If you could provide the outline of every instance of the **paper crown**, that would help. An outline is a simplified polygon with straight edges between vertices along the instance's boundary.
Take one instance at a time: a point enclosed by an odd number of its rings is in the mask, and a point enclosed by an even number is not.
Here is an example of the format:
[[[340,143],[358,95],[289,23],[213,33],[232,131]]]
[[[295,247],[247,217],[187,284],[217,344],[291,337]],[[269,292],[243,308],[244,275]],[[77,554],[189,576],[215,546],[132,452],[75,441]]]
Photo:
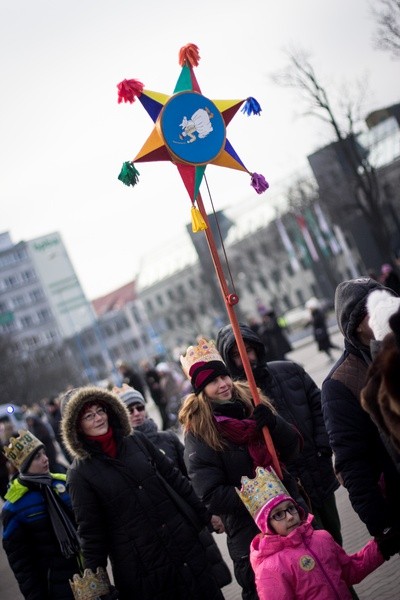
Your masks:
[[[85,569],[83,576],[75,574],[70,582],[70,584],[75,600],[96,600],[102,596],[109,593],[110,589],[110,582],[107,573],[103,567],[98,567],[95,573],[90,569]]]
[[[254,519],[255,519],[262,508],[271,500],[279,496],[290,496],[290,495],[273,469],[269,470],[261,467],[256,467],[256,476],[253,480],[245,476],[241,477],[241,482],[242,486],[240,490],[236,488],[237,493]]]
[[[42,442],[30,432],[26,430],[18,430],[19,436],[18,438],[11,437],[8,446],[3,446],[3,451],[6,457],[18,470],[22,470],[34,452],[45,445]]]
[[[190,379],[191,375],[190,371],[192,366],[200,362],[207,362],[216,361],[223,362],[223,359],[217,350],[213,341],[208,341],[204,338],[201,338],[197,346],[190,346],[188,347],[185,355],[181,355],[180,360],[185,375]]]

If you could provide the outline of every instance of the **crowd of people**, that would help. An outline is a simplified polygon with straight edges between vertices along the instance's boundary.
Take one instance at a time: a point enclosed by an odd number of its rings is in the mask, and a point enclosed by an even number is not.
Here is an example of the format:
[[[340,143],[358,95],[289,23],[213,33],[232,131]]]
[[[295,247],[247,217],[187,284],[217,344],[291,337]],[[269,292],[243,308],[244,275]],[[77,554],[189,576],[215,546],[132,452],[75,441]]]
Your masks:
[[[27,600],[63,600],[75,598],[181,600],[223,599],[222,589],[233,579],[212,534],[225,533],[235,578],[245,600],[321,598],[330,599],[358,598],[353,586],[400,551],[400,384],[400,299],[393,287],[369,277],[340,282],[335,293],[335,316],[345,344],[319,389],[304,367],[286,358],[292,348],[273,311],[259,305],[260,322],[240,323],[240,333],[258,392],[246,380],[243,351],[230,324],[221,327],[215,341],[201,336],[181,354],[180,364],[145,361],[138,368],[119,362],[120,383],[106,388],[87,386],[69,390],[26,411],[24,430],[2,432],[3,440],[3,546],[23,597]],[[356,553],[349,556],[342,547],[342,530],[334,492],[345,485],[355,512],[368,529],[372,539]],[[332,345],[320,303],[314,298],[307,306],[318,349],[332,358]],[[161,429],[148,414],[151,400],[159,410]],[[269,435],[274,451],[264,442]]]

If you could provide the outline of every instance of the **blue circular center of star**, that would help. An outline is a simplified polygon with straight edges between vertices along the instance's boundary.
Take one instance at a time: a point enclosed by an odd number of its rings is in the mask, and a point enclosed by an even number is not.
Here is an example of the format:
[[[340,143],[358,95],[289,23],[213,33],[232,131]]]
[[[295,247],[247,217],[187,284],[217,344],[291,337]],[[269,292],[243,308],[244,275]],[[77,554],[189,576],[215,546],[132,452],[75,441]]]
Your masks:
[[[204,165],[215,159],[224,148],[226,132],[225,123],[219,110],[211,100],[196,92],[182,92],[171,97],[163,108],[160,119],[161,130],[167,148],[178,161],[194,165]]]

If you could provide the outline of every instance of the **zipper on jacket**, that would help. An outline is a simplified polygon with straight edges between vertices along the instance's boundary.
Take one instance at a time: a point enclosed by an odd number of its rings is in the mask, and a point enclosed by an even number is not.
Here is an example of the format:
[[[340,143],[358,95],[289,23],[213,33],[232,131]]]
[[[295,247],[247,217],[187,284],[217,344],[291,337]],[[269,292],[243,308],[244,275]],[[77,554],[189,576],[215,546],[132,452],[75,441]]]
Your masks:
[[[333,583],[331,579],[326,572],[318,557],[311,549],[306,540],[304,535],[302,534],[301,534],[304,545],[315,560],[325,577],[328,583],[332,589],[337,600],[341,600]]]

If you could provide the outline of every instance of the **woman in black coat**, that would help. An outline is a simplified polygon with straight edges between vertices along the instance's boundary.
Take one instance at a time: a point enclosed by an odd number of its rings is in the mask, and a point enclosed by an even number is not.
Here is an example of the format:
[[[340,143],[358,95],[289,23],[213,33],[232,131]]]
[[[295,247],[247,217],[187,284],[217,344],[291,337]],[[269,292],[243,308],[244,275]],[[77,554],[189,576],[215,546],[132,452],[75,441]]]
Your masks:
[[[96,571],[98,566],[105,568],[109,557],[120,600],[136,598],[141,600],[222,599],[222,595],[209,570],[204,551],[198,541],[198,532],[193,523],[188,521],[177,507],[168,489],[168,483],[180,498],[195,510],[203,525],[209,521],[207,513],[188,482],[166,457],[143,435],[138,432],[132,434],[127,409],[117,395],[99,388],[79,388],[69,399],[65,406],[62,422],[62,433],[68,452],[75,457],[68,476],[68,483],[81,541],[85,567]]]
[[[212,342],[201,339],[197,347],[189,347],[181,362],[184,370],[191,381],[194,391],[185,398],[179,416],[185,432],[185,460],[190,478],[196,492],[212,514],[220,515],[225,527],[228,549],[234,565],[235,578],[242,588],[242,598],[248,600],[257,600],[258,596],[249,559],[250,542],[259,532],[254,521],[237,494],[236,488],[241,488],[241,476],[254,477],[256,466],[271,467],[272,460],[264,441],[261,430],[267,424],[279,458],[283,462],[297,456],[300,444],[300,436],[296,430],[279,416],[265,397],[261,396],[262,404],[254,408],[248,382],[232,382],[225,365]],[[283,481],[298,500],[298,494],[287,475]]]

